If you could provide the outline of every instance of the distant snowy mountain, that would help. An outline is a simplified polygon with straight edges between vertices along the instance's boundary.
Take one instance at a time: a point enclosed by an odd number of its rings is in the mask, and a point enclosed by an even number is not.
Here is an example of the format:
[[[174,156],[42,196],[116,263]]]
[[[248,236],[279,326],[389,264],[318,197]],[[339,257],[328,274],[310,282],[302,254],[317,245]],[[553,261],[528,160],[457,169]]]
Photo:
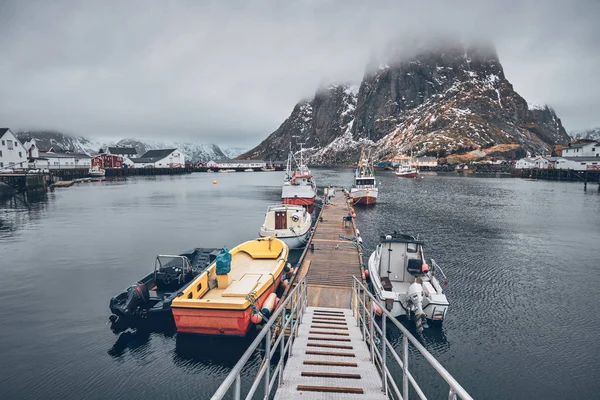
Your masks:
[[[239,149],[227,149],[223,150],[218,146],[214,144],[199,144],[190,142],[168,141],[160,141],[128,138],[115,141],[105,141],[89,139],[82,136],[75,136],[55,131],[28,131],[24,132],[17,132],[16,135],[20,140],[35,138],[40,148],[45,149],[52,147],[57,151],[61,150],[64,151],[83,153],[90,155],[97,154],[101,148],[105,150],[108,146],[129,147],[134,147],[139,157],[149,150],[172,148],[178,148],[186,157],[186,161],[203,162],[232,158],[240,154],[243,151]]]
[[[570,135],[573,139],[583,139],[596,140],[600,141],[600,127],[598,128],[590,129],[588,130],[571,132]]]
[[[221,147],[221,151],[225,154],[228,159],[233,159],[237,157],[248,150],[247,148],[243,148],[235,147],[231,148]]]

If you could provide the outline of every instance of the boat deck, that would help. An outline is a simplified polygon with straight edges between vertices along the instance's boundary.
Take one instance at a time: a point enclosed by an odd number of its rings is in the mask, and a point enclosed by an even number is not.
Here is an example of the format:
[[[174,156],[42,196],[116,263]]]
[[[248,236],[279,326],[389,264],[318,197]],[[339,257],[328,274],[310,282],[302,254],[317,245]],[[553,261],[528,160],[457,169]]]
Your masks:
[[[320,215],[321,220],[316,221],[314,233],[300,269],[300,277],[305,275],[308,286],[308,306],[343,308],[350,308],[353,276],[361,277],[362,272],[361,261],[358,250],[352,241],[343,239],[339,237],[355,238],[355,229],[353,221],[348,219],[350,212],[350,207],[344,192],[340,189],[323,208]]]

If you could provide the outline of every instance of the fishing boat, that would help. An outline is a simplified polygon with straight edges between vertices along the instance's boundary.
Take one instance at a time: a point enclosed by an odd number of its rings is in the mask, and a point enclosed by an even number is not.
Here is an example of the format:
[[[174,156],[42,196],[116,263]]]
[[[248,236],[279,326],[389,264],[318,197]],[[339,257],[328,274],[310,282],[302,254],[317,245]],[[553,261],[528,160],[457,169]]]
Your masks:
[[[310,214],[303,206],[285,205],[272,205],[268,207],[266,214],[264,223],[261,227],[259,234],[262,237],[273,237],[284,241],[290,249],[297,249],[305,246],[309,236],[312,223],[312,219]]]
[[[220,169],[219,172],[222,173],[227,173],[236,172],[236,170],[234,169]]]
[[[418,175],[419,171],[415,166],[414,168],[413,163],[412,148],[411,150],[410,159],[408,164],[400,164],[396,170],[394,174],[398,177],[409,178],[416,178]]]
[[[375,296],[377,297],[381,307],[385,307],[394,316],[407,316],[415,321],[418,331],[427,326],[427,320],[438,321],[443,321],[446,315],[449,304],[438,279],[438,274],[444,278],[444,286],[448,283],[442,270],[432,258],[430,264],[426,265],[423,249],[423,242],[412,236],[395,232],[391,235],[383,236],[375,251],[370,256],[368,262],[368,273]]]
[[[354,183],[351,188],[349,196],[353,204],[364,205],[370,205],[376,203],[378,195],[378,188],[377,188],[372,165],[370,163],[369,158],[363,150],[355,172]]]
[[[301,146],[299,159],[298,160],[290,150],[287,161],[286,172],[282,189],[282,204],[301,205],[307,207],[311,211],[315,201],[317,192],[316,185],[312,174],[307,165],[304,165],[302,143]]]
[[[241,244],[229,251],[225,248],[223,253],[217,257],[216,261],[194,280],[172,301],[172,310],[178,332],[212,335],[245,336],[253,324],[264,320],[276,305],[275,291],[280,284],[285,270],[289,251],[288,246],[281,240],[274,238],[259,238]]]
[[[97,166],[93,166],[95,167],[90,168],[88,174],[92,177],[104,177],[105,175],[105,169],[101,168]]]
[[[267,166],[261,168],[262,171],[267,172],[271,172],[275,171],[275,168],[272,166],[267,165]]]
[[[118,333],[130,328],[135,328],[160,325],[167,323],[173,324],[171,304],[177,293],[202,272],[214,261],[221,250],[213,248],[197,248],[179,255],[158,255],[155,260],[154,271],[150,273],[117,295],[110,299],[109,307],[111,312],[109,319],[113,332]]]

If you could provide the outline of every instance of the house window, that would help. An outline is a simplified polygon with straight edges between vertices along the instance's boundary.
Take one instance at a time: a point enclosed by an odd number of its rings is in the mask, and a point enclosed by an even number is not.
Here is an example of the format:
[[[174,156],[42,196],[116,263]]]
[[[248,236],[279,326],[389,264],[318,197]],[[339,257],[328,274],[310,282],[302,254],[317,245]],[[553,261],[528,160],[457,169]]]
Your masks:
[[[13,148],[13,141],[11,140],[7,140],[7,146],[9,150],[12,150]]]
[[[592,148],[591,152],[592,150],[592,152],[596,150],[595,148],[596,147]]]
[[[0,149],[0,157],[2,157],[2,151]]]
[[[2,141],[2,146],[6,145],[5,144],[5,142],[3,139]]]
[[[19,152],[19,157],[22,157],[22,152]]]
[[[0,168],[4,167],[3,166],[3,162],[0,162]]]

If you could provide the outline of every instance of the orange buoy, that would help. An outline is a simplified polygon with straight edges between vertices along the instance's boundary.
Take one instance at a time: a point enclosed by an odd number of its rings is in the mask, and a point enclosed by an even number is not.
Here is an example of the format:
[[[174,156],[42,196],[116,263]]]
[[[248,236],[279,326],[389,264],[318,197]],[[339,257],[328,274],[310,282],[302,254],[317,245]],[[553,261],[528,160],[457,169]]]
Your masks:
[[[271,293],[266,299],[262,305],[261,312],[267,317],[269,317],[274,309],[275,309],[275,304],[277,297],[276,293]]]
[[[381,308],[377,303],[372,301],[372,303],[371,301],[373,311],[377,316],[381,316],[383,313],[382,309]]]
[[[215,180],[214,179],[213,184],[217,184],[217,181]]]
[[[251,317],[251,321],[255,324],[258,324],[262,322],[263,321],[262,316],[261,316],[257,313],[253,312]]]
[[[429,268],[427,264],[425,263],[423,263],[421,268],[421,272],[424,273],[428,272],[429,270]]]

